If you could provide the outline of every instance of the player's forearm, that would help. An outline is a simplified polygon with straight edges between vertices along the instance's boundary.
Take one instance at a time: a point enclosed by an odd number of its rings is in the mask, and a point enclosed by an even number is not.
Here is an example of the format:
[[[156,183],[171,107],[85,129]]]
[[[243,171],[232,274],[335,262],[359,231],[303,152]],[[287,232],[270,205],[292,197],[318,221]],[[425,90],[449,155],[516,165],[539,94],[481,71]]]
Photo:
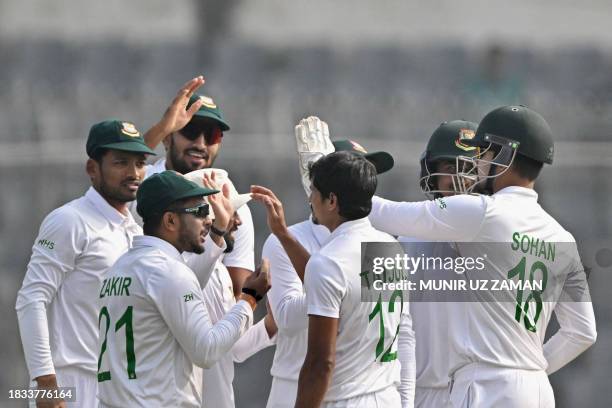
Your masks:
[[[217,261],[223,254],[226,247],[225,243],[221,247],[207,238],[204,244],[204,253],[200,254],[188,253],[184,253],[183,257],[187,265],[194,271],[200,285],[203,289],[205,287],[214,269],[214,267]]]
[[[596,333],[588,334],[569,334],[560,330],[543,345],[544,355],[548,363],[546,373],[549,375],[560,369],[580,355],[596,341]]]
[[[224,317],[211,327],[206,327],[195,336],[194,349],[188,352],[193,362],[200,367],[209,368],[214,364],[222,357],[228,353],[241,336],[250,327],[253,317],[253,311],[250,305],[245,301],[239,301]]]
[[[441,201],[397,202],[374,196],[372,202],[372,210],[368,218],[374,228],[392,235],[410,236],[424,240],[439,240],[441,236],[447,241],[464,241],[471,240],[479,229],[485,213],[485,207],[480,198],[468,196],[464,197],[455,196]]]
[[[234,345],[231,350],[232,356],[234,362],[242,363],[247,359],[261,350],[274,344],[274,340],[269,336],[265,326],[264,318],[248,330]]]
[[[238,298],[242,292],[242,288],[247,277],[253,273],[254,271],[239,267],[228,266],[227,269],[231,279],[232,283],[233,292],[235,297]]]
[[[400,373],[400,385],[398,390],[401,396],[402,408],[410,408],[414,407],[415,388],[416,376],[415,338],[410,315],[406,314],[401,316],[400,328],[398,342],[398,357],[401,366]]]
[[[47,375],[55,374],[55,372],[50,349],[48,325],[45,304],[42,302],[32,302],[18,309],[17,312],[19,327],[26,363],[31,379]]]
[[[596,340],[597,336],[595,318],[593,308],[591,302],[573,301],[561,301],[557,303],[554,311],[561,328],[544,344],[543,349],[544,356],[548,362],[547,373],[550,374],[558,370],[574,359],[592,345]]]
[[[298,389],[295,408],[316,408],[320,406],[323,401],[331,380],[335,364],[334,359],[316,358],[311,358],[307,355],[306,359],[300,373],[298,384]]]
[[[163,139],[171,133],[163,122],[158,122],[153,126],[145,133],[143,137],[148,147],[154,149],[161,143]]]
[[[276,235],[282,245],[290,260],[292,265],[301,281],[304,281],[305,270],[310,256],[309,252],[299,243],[291,233],[287,229],[286,233]]]

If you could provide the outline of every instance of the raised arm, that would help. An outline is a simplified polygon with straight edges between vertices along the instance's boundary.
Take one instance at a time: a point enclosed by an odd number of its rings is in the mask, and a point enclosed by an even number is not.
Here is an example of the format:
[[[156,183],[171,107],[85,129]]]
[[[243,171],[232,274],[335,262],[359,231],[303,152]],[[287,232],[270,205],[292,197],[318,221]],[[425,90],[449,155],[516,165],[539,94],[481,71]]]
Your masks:
[[[271,190],[261,186],[251,186],[252,197],[254,200],[262,202],[265,206],[267,211],[267,219],[268,225],[272,233],[276,236],[283,247],[300,279],[303,283],[306,265],[310,257],[309,253],[289,231],[286,224],[283,207],[281,202]]]
[[[185,83],[179,90],[171,103],[166,110],[160,121],[148,130],[143,136],[146,143],[151,149],[155,149],[164,138],[172,133],[181,129],[189,122],[195,113],[202,105],[202,101],[196,101],[187,109],[188,102],[193,93],[205,82],[203,76],[198,76]]]

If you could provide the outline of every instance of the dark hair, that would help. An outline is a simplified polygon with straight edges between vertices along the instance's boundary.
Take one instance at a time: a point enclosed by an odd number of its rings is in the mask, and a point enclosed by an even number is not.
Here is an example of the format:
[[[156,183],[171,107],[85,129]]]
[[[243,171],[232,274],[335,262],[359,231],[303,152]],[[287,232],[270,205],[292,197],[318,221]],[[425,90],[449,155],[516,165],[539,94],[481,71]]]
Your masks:
[[[517,153],[512,165],[513,168],[520,177],[525,178],[531,181],[535,180],[538,176],[543,166],[543,163],[525,156],[519,153]]]
[[[150,215],[143,219],[143,227],[142,225],[144,235],[155,235],[157,232],[161,223],[164,213],[169,211],[173,209],[183,208],[186,204],[186,202],[191,198],[187,198],[174,201],[174,202],[169,205],[165,209],[161,211]]]
[[[373,164],[361,156],[350,152],[340,151],[328,155],[318,160],[311,165],[309,172],[310,179],[323,198],[328,198],[332,192],[337,196],[340,216],[350,221],[366,217],[370,213],[372,205],[372,198],[377,186],[376,170]]]
[[[93,153],[90,158],[95,161],[99,164],[101,164],[103,156],[107,153],[109,149],[105,148],[97,148]]]

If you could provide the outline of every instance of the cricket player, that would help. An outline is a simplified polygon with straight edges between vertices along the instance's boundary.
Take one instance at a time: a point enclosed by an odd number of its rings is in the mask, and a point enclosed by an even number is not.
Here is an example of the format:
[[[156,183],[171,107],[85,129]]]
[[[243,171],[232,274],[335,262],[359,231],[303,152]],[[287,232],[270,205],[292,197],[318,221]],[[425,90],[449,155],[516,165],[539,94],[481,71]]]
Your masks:
[[[234,408],[235,402],[233,386],[234,372],[234,362],[242,362],[259,351],[274,344],[277,329],[272,313],[267,313],[265,317],[256,324],[251,327],[217,363],[203,371],[203,400],[202,407],[219,408]],[[204,298],[211,321],[214,325],[222,319],[236,303],[231,278],[221,256],[216,262],[211,276],[203,289]],[[230,189],[230,195],[231,205],[234,213],[227,228],[227,232],[223,237],[226,243],[224,254],[230,253],[234,246],[235,234],[242,224],[237,210],[251,200],[250,194],[240,194],[234,189]],[[200,169],[185,175],[186,178],[203,187],[216,189],[218,185],[224,185],[227,179],[227,173],[222,169]],[[211,209],[210,215],[211,220],[215,218],[215,212]],[[212,175],[216,176],[214,184],[212,180]],[[204,175],[211,175],[210,179]]]
[[[269,226],[287,252],[298,274],[303,275],[306,295],[306,309],[309,316],[307,350],[299,378],[295,407],[317,407],[321,405],[332,407],[412,406],[412,401],[399,393],[409,384],[400,384],[400,370],[407,366],[408,347],[406,329],[411,330],[409,325],[403,324],[408,316],[408,303],[403,301],[401,291],[395,302],[382,303],[361,302],[361,243],[370,241],[396,243],[393,238],[372,228],[367,218],[376,186],[376,168],[362,156],[347,152],[334,152],[316,161],[310,168],[312,220],[330,229],[331,234],[324,246],[309,258],[309,254],[288,231],[284,221],[281,204],[271,191],[259,186],[252,187],[253,198],[264,202],[267,208]],[[301,264],[307,259],[305,268]]]
[[[98,343],[98,309],[96,299],[101,284],[108,269],[131,245],[134,236],[142,234],[142,230],[135,222],[128,210],[128,203],[135,199],[138,187],[144,177],[146,156],[155,154],[145,143],[139,132],[131,122],[108,120],[92,126],[86,144],[87,159],[86,169],[92,185],[84,195],[52,211],[43,221],[34,245],[22,286],[17,295],[16,307],[25,358],[33,388],[75,387],[74,400],[68,406],[91,408],[96,406]],[[54,406],[65,406],[63,402],[56,402]]]
[[[463,304],[451,301],[457,296],[441,291],[422,291],[410,295],[410,310],[416,342],[416,375],[415,408],[441,408],[450,406],[449,394],[450,348],[449,339],[456,334],[449,332],[449,323],[455,313],[461,313]],[[460,120],[453,120],[440,124],[432,134],[420,161],[420,188],[429,199],[447,197],[464,192],[472,185],[468,180],[458,178],[457,173],[457,165],[469,166],[468,162],[458,160],[457,157],[473,157],[477,152],[476,147],[465,144],[464,140],[473,138],[477,127],[476,123]],[[404,250],[412,256],[428,256],[444,258],[458,256],[453,245],[447,242],[425,242],[409,237],[401,237],[397,240],[403,243]],[[453,272],[435,269],[418,270],[414,280],[444,280],[458,278]]]
[[[162,140],[166,151],[166,156],[147,167],[146,177],[165,170],[175,170],[183,175],[199,169],[211,168],[219,152],[223,136],[230,128],[219,107],[211,97],[193,94],[204,82],[203,77],[197,76],[183,85],[159,122],[146,132],[144,137],[149,147],[154,149]],[[242,222],[241,228],[236,232],[234,249],[223,256],[223,262],[231,276],[235,297],[240,296],[243,281],[254,269],[254,230],[251,212],[246,204],[239,209],[239,215]],[[194,257],[186,252],[185,256],[192,268],[199,274],[201,269],[206,274],[207,265],[214,262],[225,250],[222,238],[226,232],[224,228],[219,227],[216,220],[211,227],[211,239],[206,245],[206,250],[204,256]],[[229,177],[226,181],[233,186]],[[216,249],[212,242],[218,243]],[[209,257],[213,261],[206,261]]]
[[[223,319],[212,325],[206,307],[201,287],[195,274],[186,264],[180,253],[186,251],[198,254],[203,252],[207,231],[210,227],[209,206],[203,198],[219,191],[200,187],[174,171],[165,171],[147,178],[138,189],[138,211],[144,221],[144,236],[135,237],[133,247],[117,261],[108,273],[100,289],[101,308],[99,312],[101,353],[98,360],[99,404],[105,407],[147,407],[160,406],[201,407],[201,367],[209,367],[224,356],[251,325],[256,302],[270,289],[267,264],[246,279],[241,297]]]
[[[270,270],[272,285],[268,298],[279,330],[276,340],[276,348],[271,373],[273,377],[272,385],[267,404],[267,408],[293,408],[297,394],[299,373],[306,355],[308,319],[303,283],[294,269],[280,242],[272,233],[267,239],[263,247],[262,256],[270,261]],[[318,135],[322,132],[329,133],[328,124],[315,117],[311,117],[301,121],[296,127],[296,137],[300,159],[301,173],[307,177],[303,177],[305,193],[310,194],[310,182],[308,178],[308,163],[322,157],[326,151],[325,138]],[[314,223],[311,216],[309,219],[288,227],[289,231],[302,246],[311,254],[318,252],[330,235],[329,231],[325,226]],[[381,174],[391,169],[393,165],[393,157],[386,152],[375,152],[369,153],[358,143],[348,140],[338,140],[333,142],[333,150],[338,151],[347,151],[363,156],[376,167],[377,174]],[[319,151],[321,155],[314,155]]]
[[[524,291],[508,290],[492,298],[493,292],[478,293],[475,298],[487,301],[469,303],[462,319],[454,319],[451,342],[452,358],[451,402],[454,407],[554,407],[554,397],[547,375],[556,371],[571,361],[593,344],[596,338],[595,320],[585,276],[572,235],[567,231],[538,204],[534,185],[544,163],[552,164],[554,150],[552,132],[544,117],[524,106],[503,106],[488,113],[479,125],[474,138],[462,142],[481,149],[476,157],[462,159],[472,163],[473,167],[457,174],[459,179],[470,180],[475,176],[484,189],[492,192],[491,196],[458,195],[432,201],[409,203],[375,198],[370,218],[375,227],[388,233],[430,240],[456,241],[459,253],[464,257],[484,257],[484,274],[475,275],[488,281],[539,281],[544,287]],[[553,310],[561,328],[544,344],[544,334]],[[495,301],[504,298],[513,301]]]

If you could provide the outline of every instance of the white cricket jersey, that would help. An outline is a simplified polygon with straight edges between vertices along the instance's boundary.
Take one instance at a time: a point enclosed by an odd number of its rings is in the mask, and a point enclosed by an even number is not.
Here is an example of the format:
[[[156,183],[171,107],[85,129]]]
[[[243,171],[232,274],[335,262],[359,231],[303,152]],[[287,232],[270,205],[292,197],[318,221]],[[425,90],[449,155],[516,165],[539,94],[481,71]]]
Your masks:
[[[432,201],[401,203],[375,198],[370,218],[375,227],[391,234],[406,235],[427,240],[455,241],[462,257],[481,257],[486,254],[483,280],[506,280],[511,275],[528,275],[533,269],[540,278],[546,269],[548,286],[560,292],[560,287],[573,289],[573,295],[580,291],[580,301],[573,302],[567,301],[555,302],[557,291],[546,295],[539,319],[535,319],[536,302],[531,302],[527,313],[523,312],[527,301],[521,303],[523,309],[518,308],[519,293],[516,289],[505,292],[509,301],[482,301],[469,303],[462,319],[456,319],[452,322],[452,348],[459,361],[451,371],[473,362],[477,362],[511,368],[554,371],[573,359],[595,341],[596,336],[594,316],[585,277],[572,235],[543,210],[537,201],[537,194],[534,190],[515,186],[505,188],[490,196],[476,196],[460,195]],[[545,331],[554,309],[561,329],[543,346]],[[531,242],[536,243],[537,251],[530,251]],[[525,238],[527,243],[526,252],[521,245]]]
[[[420,388],[447,388],[449,381],[449,373],[451,365],[450,356],[449,330],[448,326],[453,317],[464,306],[460,303],[450,302],[436,291],[428,291],[422,293],[418,300],[415,295],[410,297],[410,314],[412,318],[412,325],[415,335],[416,346],[415,350],[416,360],[416,380],[417,394]],[[458,254],[454,248],[447,242],[420,242],[410,237],[400,237],[397,238],[408,255],[414,257],[424,256],[447,257],[455,258]],[[453,272],[437,270],[421,270],[415,272],[414,281],[424,279],[439,280],[448,279]]]
[[[326,402],[348,399],[382,390],[393,385],[400,387],[400,365],[397,359],[397,341],[402,315],[408,315],[408,303],[403,301],[401,293],[390,302],[361,302],[361,242],[382,242],[397,243],[391,236],[374,229],[367,218],[342,223],[332,232],[328,241],[317,254],[312,255],[306,267],[305,278],[305,286],[308,314],[339,319],[336,344],[335,367],[329,388],[324,398]],[[391,303],[396,307],[391,312]]]
[[[142,230],[134,221],[131,215],[123,215],[110,205],[92,186],[84,196],[72,201],[53,211],[44,219],[34,244],[22,287],[18,292],[16,305],[26,361],[31,378],[54,373],[54,368],[77,367],[95,375],[99,351],[98,344],[98,311],[97,294],[107,271],[121,255],[127,251],[134,236],[142,234]]]
[[[305,295],[302,284],[279,240],[272,234],[267,238],[262,251],[262,258],[268,259],[270,264],[271,288],[267,295],[278,330],[275,353],[271,371],[272,376],[297,382],[302,365],[306,354],[308,321]],[[288,229],[298,242],[311,254],[317,253],[325,241],[329,238],[330,232],[325,226],[314,224],[310,219],[291,226]]]
[[[243,268],[251,271],[255,271],[254,242],[254,227],[251,213],[248,204],[240,207],[237,211],[241,219],[242,224],[235,233],[235,245],[233,250],[224,257],[224,264],[228,267],[234,267]],[[166,165],[166,158],[158,159],[155,163],[146,166],[146,173],[145,178],[157,173],[167,170]],[[136,211],[136,201],[131,207],[134,218],[142,222]],[[228,182],[233,185],[232,181],[228,178]]]
[[[202,407],[209,408],[234,408],[235,402],[233,387],[234,371],[234,362],[242,362],[259,351],[274,344],[274,338],[269,338],[263,319],[251,327],[217,363],[203,371],[203,400]],[[203,290],[205,303],[213,324],[223,319],[236,303],[231,278],[225,265],[219,259],[210,278]]]
[[[203,294],[195,274],[185,263],[179,252],[170,243],[152,236],[135,237],[133,248],[118,260],[108,273],[99,291],[101,306],[99,313],[100,329],[100,363],[98,372],[99,388],[98,396],[102,406],[125,407],[179,406],[184,407],[201,407],[202,370],[198,367],[209,367],[225,355],[250,325],[253,317],[251,308],[247,302],[241,300],[213,327],[205,305]]]

